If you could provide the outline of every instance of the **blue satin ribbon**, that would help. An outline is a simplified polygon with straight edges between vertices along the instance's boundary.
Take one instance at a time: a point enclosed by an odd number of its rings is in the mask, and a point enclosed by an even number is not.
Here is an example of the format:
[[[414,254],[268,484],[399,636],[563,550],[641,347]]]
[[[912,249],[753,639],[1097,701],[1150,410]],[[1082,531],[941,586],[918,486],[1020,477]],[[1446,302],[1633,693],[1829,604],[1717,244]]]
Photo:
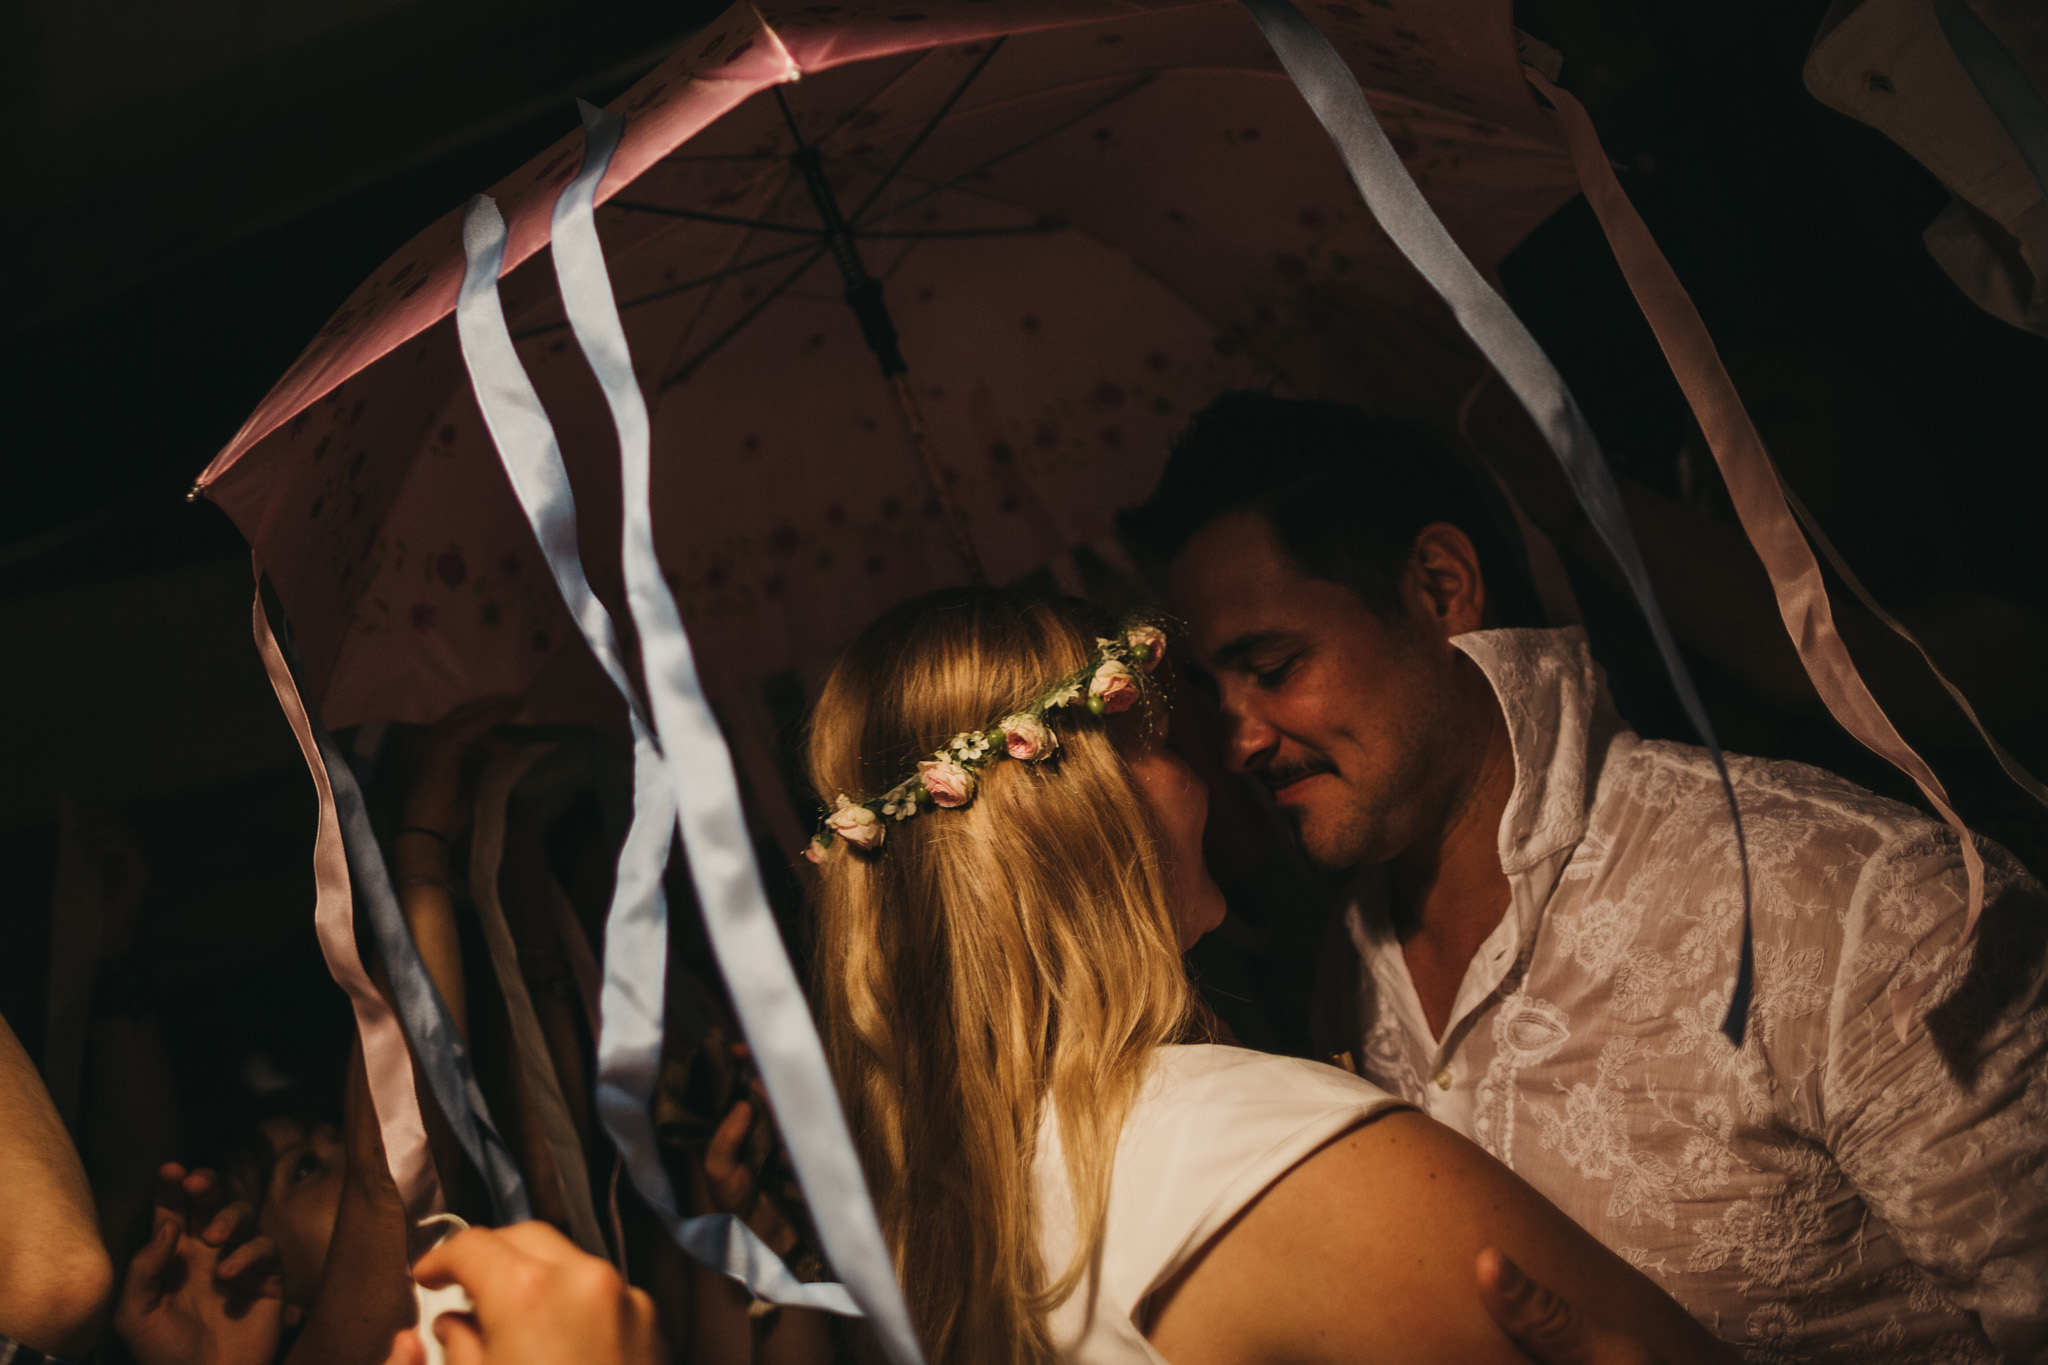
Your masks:
[[[2048,197],[2048,105],[2020,66],[1989,27],[1964,0],[1932,0],[1937,20],[1954,54],[2016,146],[2044,197]]]
[[[653,705],[641,707],[619,652],[613,621],[588,586],[576,547],[574,501],[554,433],[513,346],[497,290],[506,230],[494,203],[481,195],[464,216],[466,268],[456,314],[461,346],[487,425],[570,610],[628,707],[634,740],[634,812],[621,854],[606,936],[597,1104],[637,1187],[691,1256],[740,1280],[763,1300],[870,1318],[891,1359],[906,1365],[921,1359],[814,1028],[759,882],[731,764],[696,677],[686,637],[653,555],[646,411],[632,371],[591,215],[595,188],[616,147],[623,121],[586,109],[587,158],[555,205],[553,255],[572,325],[620,424],[624,483],[624,567]],[[661,1053],[668,924],[661,875],[679,822],[713,947],[808,1198],[824,1249],[847,1284],[802,1284],[739,1220],[723,1215],[682,1219],[660,1157],[649,1111]]]
[[[405,922],[354,771],[346,757],[309,706],[308,717],[330,781],[356,905],[368,916],[387,977],[393,1006],[408,1039],[419,1071],[467,1157],[484,1178],[496,1223],[504,1224],[532,1218],[531,1206],[518,1165],[491,1118],[463,1040]],[[299,661],[288,632],[267,600],[274,621],[273,632],[288,665],[296,675]]]
[[[357,905],[367,913],[391,987],[393,1003],[432,1095],[448,1120],[460,1146],[485,1179],[495,1220],[499,1225],[531,1219],[531,1205],[517,1163],[492,1120],[462,1038],[404,920],[358,784],[344,754],[316,720],[315,735],[329,776]]]
[[[1558,459],[1575,494],[1622,571],[1644,615],[1679,699],[1713,760],[1733,819],[1743,878],[1743,927],[1736,979],[1722,1030],[1737,1047],[1743,1042],[1754,977],[1749,871],[1741,814],[1724,758],[1701,699],[1670,633],[1609,468],[1591,430],[1559,374],[1525,326],[1458,247],[1423,196],[1381,128],[1356,79],[1327,38],[1288,0],[1242,0],[1302,95],[1331,136],[1367,206],[1394,244],[1452,309],[1460,325],[1522,403]]]

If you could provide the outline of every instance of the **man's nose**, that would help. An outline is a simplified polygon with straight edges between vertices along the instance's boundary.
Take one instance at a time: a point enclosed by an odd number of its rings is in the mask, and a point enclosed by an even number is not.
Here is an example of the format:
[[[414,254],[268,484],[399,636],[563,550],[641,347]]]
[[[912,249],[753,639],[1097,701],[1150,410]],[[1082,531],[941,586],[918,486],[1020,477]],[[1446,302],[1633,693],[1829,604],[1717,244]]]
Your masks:
[[[1256,713],[1227,696],[1222,699],[1219,718],[1225,738],[1224,751],[1226,769],[1233,772],[1247,772],[1259,770],[1270,764],[1280,742],[1279,731]]]

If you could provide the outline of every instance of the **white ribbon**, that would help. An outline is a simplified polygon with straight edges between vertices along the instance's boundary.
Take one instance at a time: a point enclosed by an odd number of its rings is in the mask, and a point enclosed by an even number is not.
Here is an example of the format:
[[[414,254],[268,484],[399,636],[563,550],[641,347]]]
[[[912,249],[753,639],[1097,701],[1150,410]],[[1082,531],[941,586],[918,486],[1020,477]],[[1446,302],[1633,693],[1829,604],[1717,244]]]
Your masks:
[[[620,656],[613,621],[589,587],[576,548],[574,501],[553,431],[514,349],[497,292],[506,229],[493,201],[479,196],[464,217],[466,271],[456,315],[461,345],[487,425],[568,607],[628,706],[634,737],[635,812],[621,854],[605,947],[597,1104],[636,1185],[691,1256],[746,1283],[767,1301],[868,1317],[892,1361],[912,1365],[922,1359],[812,1021],[761,885],[729,755],[697,676],[688,640],[654,554],[649,488],[650,430],[594,226],[593,198],[624,124],[585,106],[587,147],[584,165],[555,203],[552,254],[572,328],[603,389],[620,433],[623,484],[623,565],[648,683],[649,705],[643,712]],[[799,1175],[826,1254],[846,1284],[801,1284],[741,1222],[725,1215],[682,1220],[659,1157],[649,1108],[660,1061],[668,924],[662,881],[672,830],[680,827],[712,947]]]

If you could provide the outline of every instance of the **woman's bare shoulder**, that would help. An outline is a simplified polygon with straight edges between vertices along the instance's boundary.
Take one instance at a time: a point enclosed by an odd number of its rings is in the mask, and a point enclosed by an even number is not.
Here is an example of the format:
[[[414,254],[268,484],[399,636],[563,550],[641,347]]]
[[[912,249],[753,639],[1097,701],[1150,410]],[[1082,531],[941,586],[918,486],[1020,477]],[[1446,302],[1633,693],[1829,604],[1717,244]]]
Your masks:
[[[1498,1246],[1575,1303],[1601,1304],[1607,1324],[1643,1338],[1673,1364],[1726,1360],[1716,1343],[1651,1282],[1600,1245],[1504,1167],[1471,1143],[1421,1114],[1403,1110],[1382,1114],[1343,1133],[1302,1160],[1242,1210],[1176,1278],[1154,1295],[1147,1325],[1150,1341],[1176,1365],[1247,1365],[1259,1361],[1502,1362],[1525,1360],[1496,1328],[1479,1299],[1474,1267],[1480,1249]]]

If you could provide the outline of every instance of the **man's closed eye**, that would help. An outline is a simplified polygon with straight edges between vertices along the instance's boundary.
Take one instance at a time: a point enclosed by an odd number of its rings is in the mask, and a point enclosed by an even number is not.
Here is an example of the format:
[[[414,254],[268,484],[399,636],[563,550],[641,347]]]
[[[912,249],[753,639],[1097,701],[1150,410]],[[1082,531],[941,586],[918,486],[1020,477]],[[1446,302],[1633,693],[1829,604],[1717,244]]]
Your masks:
[[[1295,654],[1269,666],[1263,667],[1254,667],[1250,670],[1256,682],[1260,687],[1270,690],[1283,685],[1293,673],[1300,660],[1300,654]]]

